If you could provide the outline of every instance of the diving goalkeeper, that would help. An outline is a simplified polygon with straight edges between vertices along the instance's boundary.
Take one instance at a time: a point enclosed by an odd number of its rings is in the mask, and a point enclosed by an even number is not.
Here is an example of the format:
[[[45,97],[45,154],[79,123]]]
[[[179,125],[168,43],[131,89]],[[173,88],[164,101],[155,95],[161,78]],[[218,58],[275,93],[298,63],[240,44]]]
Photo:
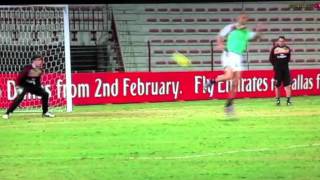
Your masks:
[[[47,91],[43,88],[42,89],[40,79],[43,72],[43,65],[44,61],[42,56],[40,55],[36,55],[31,58],[32,64],[30,65],[26,65],[23,70],[19,75],[17,79],[16,78],[16,83],[17,96],[12,103],[3,116],[4,119],[9,119],[9,118],[13,112],[19,105],[22,101],[26,93],[29,93],[34,94],[38,96],[41,96],[42,104],[42,116],[44,117],[48,117],[50,118],[55,117],[52,113],[48,112],[48,103],[49,95]]]

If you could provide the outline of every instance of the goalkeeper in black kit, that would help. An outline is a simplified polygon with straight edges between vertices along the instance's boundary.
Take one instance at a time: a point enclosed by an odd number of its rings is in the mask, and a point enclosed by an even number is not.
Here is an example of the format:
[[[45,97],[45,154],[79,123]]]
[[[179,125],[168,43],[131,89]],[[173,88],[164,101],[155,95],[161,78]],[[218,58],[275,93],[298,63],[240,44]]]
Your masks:
[[[285,89],[287,100],[287,105],[292,105],[291,98],[291,80],[289,68],[289,64],[291,56],[291,52],[290,48],[286,45],[286,40],[284,36],[280,36],[277,41],[275,45],[271,50],[269,59],[273,67],[275,74],[275,78],[276,82],[275,83],[275,87],[276,105],[280,105],[280,87],[283,83],[283,85]]]
[[[44,117],[48,117],[50,118],[55,117],[52,113],[48,112],[48,103],[49,95],[47,91],[43,88],[42,89],[40,79],[43,72],[43,57],[40,55],[36,55],[31,58],[32,63],[33,64],[25,66],[23,70],[19,75],[16,81],[17,89],[16,87],[17,92],[17,96],[12,103],[3,116],[4,119],[9,119],[9,118],[13,112],[19,105],[22,101],[27,92],[28,93],[34,94],[38,96],[41,96],[42,104],[42,116]]]

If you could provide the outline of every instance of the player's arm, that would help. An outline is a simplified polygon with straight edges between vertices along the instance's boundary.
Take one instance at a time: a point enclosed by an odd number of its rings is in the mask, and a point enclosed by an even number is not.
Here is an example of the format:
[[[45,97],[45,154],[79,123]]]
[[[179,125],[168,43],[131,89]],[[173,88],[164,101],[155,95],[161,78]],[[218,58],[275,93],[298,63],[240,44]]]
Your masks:
[[[287,48],[289,49],[288,56],[288,62],[292,61],[291,60],[291,50],[288,46]]]
[[[261,31],[262,33],[262,28],[265,27],[261,24],[257,24],[255,28],[255,31],[251,32],[250,33],[250,39],[253,40],[261,38],[262,34]]]
[[[275,47],[272,47],[272,48],[270,52],[269,59],[270,63],[274,66],[275,61],[274,52]]]
[[[225,37],[234,29],[234,24],[230,24],[232,25],[228,25],[226,26],[221,30],[217,36],[216,40],[217,44],[217,49],[219,50],[223,50],[225,49],[224,42]]]
[[[16,80],[16,84],[19,85],[23,84],[22,83],[27,77],[29,73],[29,69],[30,70],[28,67],[24,67],[23,71],[20,73],[19,74]]]
[[[218,35],[216,40],[217,42],[217,48],[220,50],[224,50],[224,37],[223,37],[219,35]]]

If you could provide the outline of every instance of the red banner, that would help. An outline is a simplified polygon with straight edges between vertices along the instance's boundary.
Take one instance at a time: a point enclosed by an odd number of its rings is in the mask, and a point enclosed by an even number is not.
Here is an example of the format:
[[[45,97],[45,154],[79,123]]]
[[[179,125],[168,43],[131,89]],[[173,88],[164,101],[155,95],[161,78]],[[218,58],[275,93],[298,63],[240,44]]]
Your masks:
[[[95,104],[118,103],[149,102],[173,101],[188,100],[201,100],[217,98],[227,98],[229,89],[230,82],[219,82],[212,88],[205,92],[203,88],[207,78],[212,78],[224,72],[215,70],[214,72],[154,72],[150,73],[146,72],[126,73],[74,73],[72,76],[72,88],[73,104],[78,105]],[[256,70],[252,71],[243,71],[242,78],[239,83],[237,98],[271,97],[274,97],[274,82],[273,78],[274,74],[272,70]],[[310,95],[320,95],[320,69],[308,69],[304,70],[292,70],[291,74],[293,82],[292,86],[293,92],[293,96]],[[65,96],[64,78],[55,75],[47,74],[42,78],[47,80],[45,85],[51,95],[50,102],[54,101],[63,100]],[[10,73],[10,78],[6,78],[5,74],[1,74],[1,81],[0,86],[1,90],[0,99],[1,103],[0,107],[4,109],[3,104],[7,104],[15,97],[14,82],[14,77]],[[30,101],[33,99],[28,99],[25,101]]]

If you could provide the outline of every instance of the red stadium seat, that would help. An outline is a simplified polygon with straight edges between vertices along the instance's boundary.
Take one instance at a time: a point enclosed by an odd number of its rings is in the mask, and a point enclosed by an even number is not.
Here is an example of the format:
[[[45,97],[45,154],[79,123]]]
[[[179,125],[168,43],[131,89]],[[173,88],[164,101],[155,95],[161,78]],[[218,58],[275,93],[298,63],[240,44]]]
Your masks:
[[[308,42],[313,42],[317,39],[313,38],[306,38],[305,41]]]
[[[190,62],[193,64],[201,64],[201,62],[199,61],[194,60]]]
[[[316,52],[316,49],[315,49],[309,48],[311,49],[306,49],[306,52]]]
[[[199,54],[201,52],[198,50],[189,50],[189,53],[192,54]]]
[[[257,11],[266,11],[268,9],[264,8],[257,8]]]
[[[207,22],[207,19],[205,18],[199,18],[198,17],[197,22]]]
[[[311,63],[312,62],[316,62],[316,59],[307,59],[306,62]]]
[[[275,32],[277,32],[281,30],[278,28],[271,28],[270,31]]]
[[[232,11],[242,11],[242,8],[233,8]]]
[[[302,21],[302,18],[298,17],[296,18],[294,18],[293,21]]]
[[[178,50],[179,53],[186,54],[187,52],[187,50]]]
[[[255,20],[255,18],[249,18],[248,22],[249,21],[250,22],[254,22]]]
[[[149,32],[154,33],[159,32],[159,29],[149,29]]]
[[[154,64],[161,65],[163,65],[167,63],[164,61],[158,61]]]
[[[173,12],[180,12],[180,9],[178,8],[171,8],[170,11]]]
[[[278,11],[280,9],[277,7],[272,7],[268,9],[270,10],[268,11]]]
[[[221,64],[221,61],[214,61],[214,64]],[[210,63],[208,64],[211,64],[211,61],[209,61]]]
[[[252,60],[248,61],[251,63],[259,63],[259,60]]]
[[[161,40],[157,39],[153,40],[151,40],[151,43],[161,43]]]
[[[294,7],[293,10],[296,11],[302,11],[303,10],[302,7]]]
[[[222,18],[221,21],[224,22],[231,22],[233,20],[230,18]]]
[[[270,41],[266,38],[262,38],[258,40],[261,42],[266,42]]]
[[[258,50],[256,49],[249,49],[249,52],[254,53],[258,52]]]
[[[297,42],[303,42],[305,40],[301,38],[295,38],[294,41]]]
[[[167,54],[171,54],[175,52],[175,50],[166,50],[165,53]]]
[[[254,8],[245,8],[245,11],[254,11]]]
[[[211,42],[207,39],[202,39],[198,42],[203,43],[208,43]]]
[[[219,19],[217,18],[210,18],[209,21],[212,22],[219,22]]]
[[[208,8],[208,12],[216,12],[219,11],[215,8]]]
[[[202,64],[211,64],[213,62],[209,61],[202,61]]]
[[[282,28],[282,31],[289,32],[293,31],[290,29],[292,28]]]
[[[285,8],[281,8],[281,11],[290,11],[290,8],[288,7],[283,7]]]
[[[305,31],[310,32],[315,31],[315,28],[305,28]]]
[[[271,62],[268,60],[261,60],[261,63],[265,63],[269,64]]]
[[[198,29],[198,32],[208,32],[208,29]]]
[[[194,22],[195,20],[196,19],[187,18],[189,19],[184,19],[184,22]]]
[[[194,39],[191,39],[186,42],[190,43],[197,43],[198,41]]]
[[[186,29],[187,34],[188,33],[193,33],[197,31],[194,29]]]
[[[279,18],[270,18],[269,22],[270,21],[279,21]]]
[[[220,32],[220,29],[210,29],[210,32]]]
[[[212,52],[209,50],[201,50],[202,55],[203,54],[208,54]]]
[[[304,49],[294,49],[294,52],[304,52]]]
[[[160,8],[156,10],[159,12],[167,12],[169,10],[166,8]]]
[[[303,63],[304,61],[304,59],[297,59],[293,62],[299,63]]]
[[[228,8],[221,8],[220,11],[223,12],[229,12],[231,10]]]
[[[165,53],[161,50],[154,50],[154,54],[162,54]]]
[[[307,17],[309,18],[305,18],[305,21],[312,21],[316,20],[312,17]]]
[[[161,22],[169,22],[171,20],[163,18],[158,20]]]
[[[258,20],[256,21],[263,22],[264,22],[268,20],[267,18],[258,18]]]
[[[270,50],[268,49],[260,49],[260,52],[270,52]]]
[[[152,8],[145,8],[145,12],[153,12],[156,11]]]
[[[198,12],[205,12],[205,9],[203,8],[196,8],[195,11]]]
[[[170,29],[161,29],[161,32],[172,32],[172,30]]]
[[[164,42],[162,43],[171,43],[175,42],[171,39],[167,39],[162,41]]]
[[[186,12],[192,12],[193,11],[192,8],[183,8],[183,10],[181,11]]]
[[[181,39],[179,39],[175,41],[177,42],[175,43],[186,43],[186,40]]]
[[[184,31],[184,29],[174,29],[174,32],[179,33],[185,32]]]
[[[182,22],[182,19],[178,18],[174,18],[176,19],[172,19],[172,22]]]
[[[304,30],[302,29],[304,28],[294,28],[294,31],[299,31],[299,32]]]
[[[291,21],[291,18],[287,17],[283,17],[285,18],[281,18],[281,21]]]
[[[172,64],[177,64],[177,62],[173,61],[168,61],[168,64],[174,65]]]

